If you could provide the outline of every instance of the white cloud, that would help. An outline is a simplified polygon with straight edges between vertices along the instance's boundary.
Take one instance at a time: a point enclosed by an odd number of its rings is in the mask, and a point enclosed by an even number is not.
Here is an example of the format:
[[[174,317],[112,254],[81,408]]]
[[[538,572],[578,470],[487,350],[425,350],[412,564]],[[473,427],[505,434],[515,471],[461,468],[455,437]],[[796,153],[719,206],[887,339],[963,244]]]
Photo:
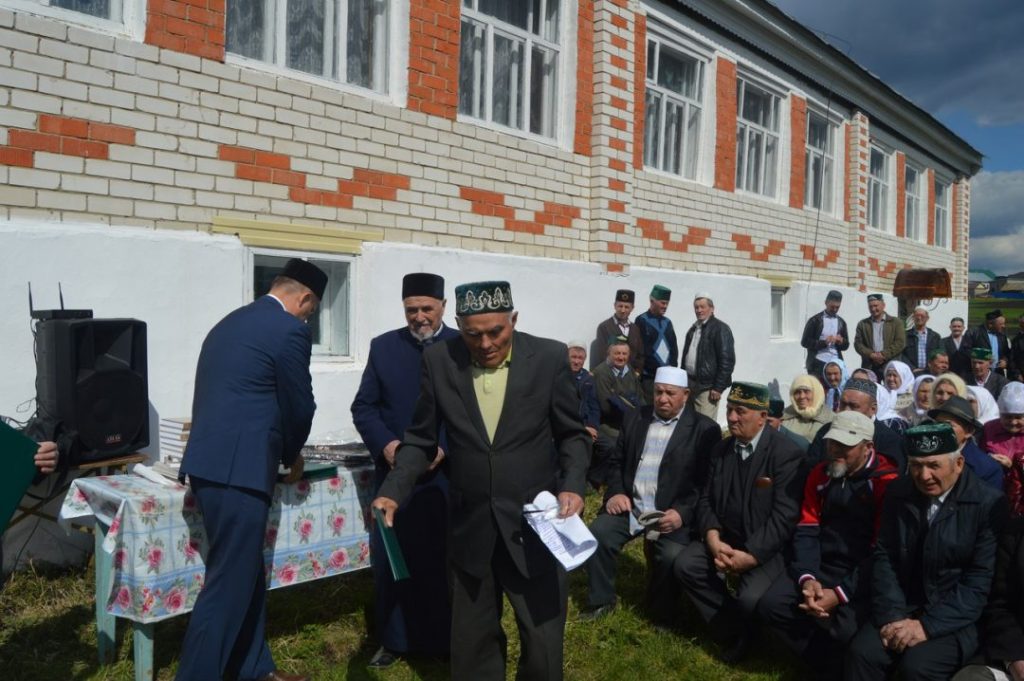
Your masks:
[[[999,275],[1008,275],[1024,271],[1024,217],[1021,222],[1012,233],[994,236],[972,237],[970,244],[970,269],[988,269]]]
[[[1003,235],[1014,233],[1024,222],[1024,170],[994,172],[982,171],[971,180],[971,233],[973,238]],[[1016,249],[1024,251],[1024,243]]]

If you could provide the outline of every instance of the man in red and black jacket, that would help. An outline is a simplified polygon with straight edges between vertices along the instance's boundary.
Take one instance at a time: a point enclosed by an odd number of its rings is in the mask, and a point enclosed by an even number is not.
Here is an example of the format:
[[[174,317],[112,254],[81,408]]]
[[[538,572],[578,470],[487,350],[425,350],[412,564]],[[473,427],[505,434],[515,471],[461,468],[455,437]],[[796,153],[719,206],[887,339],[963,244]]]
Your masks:
[[[818,679],[840,678],[843,650],[868,615],[867,590],[860,587],[871,571],[864,568],[871,556],[880,519],[883,498],[887,485],[899,475],[893,462],[875,450],[872,442],[874,426],[870,418],[856,411],[839,412],[826,436],[827,456],[813,468],[806,481],[800,520],[793,539],[793,553],[789,572],[776,579],[759,603],[758,611],[762,619],[773,627],[793,650],[807,662]]]

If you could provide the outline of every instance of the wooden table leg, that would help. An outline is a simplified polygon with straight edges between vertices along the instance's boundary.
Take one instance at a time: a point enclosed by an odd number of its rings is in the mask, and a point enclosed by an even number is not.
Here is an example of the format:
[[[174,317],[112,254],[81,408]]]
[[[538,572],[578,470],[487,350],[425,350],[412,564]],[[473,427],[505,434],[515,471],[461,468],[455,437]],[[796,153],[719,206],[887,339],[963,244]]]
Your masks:
[[[154,625],[150,623],[143,623],[133,622],[133,646],[135,677],[135,681],[152,681],[154,677],[154,660],[153,635]]]
[[[104,551],[103,546],[108,527],[97,519],[94,532],[95,542],[94,559],[95,563],[95,607],[99,661],[101,665],[114,662],[116,634],[116,617],[106,611],[106,588],[111,578],[113,557]]]

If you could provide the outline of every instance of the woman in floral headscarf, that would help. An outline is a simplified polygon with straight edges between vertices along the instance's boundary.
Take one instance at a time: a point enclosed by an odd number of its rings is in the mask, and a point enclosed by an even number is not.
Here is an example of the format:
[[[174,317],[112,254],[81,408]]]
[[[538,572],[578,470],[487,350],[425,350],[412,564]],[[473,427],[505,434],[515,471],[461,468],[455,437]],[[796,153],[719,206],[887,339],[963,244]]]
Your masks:
[[[839,404],[844,387],[849,377],[848,371],[844,362],[840,359],[835,359],[830,361],[825,364],[822,370],[822,379],[826,392],[825,399],[825,403],[832,412],[839,412]]]
[[[912,392],[914,402],[909,406],[899,411],[899,416],[910,426],[918,425],[928,418],[928,412],[931,408],[931,400],[932,386],[935,380],[935,376],[928,374],[922,374],[914,380]]]
[[[781,424],[791,431],[805,438],[810,442],[814,440],[815,435],[821,427],[833,420],[833,411],[825,404],[825,394],[820,382],[812,376],[804,374],[796,376],[793,380],[790,390],[790,405],[784,410]]]
[[[912,371],[906,363],[896,360],[892,360],[885,367],[883,374],[883,387],[889,391],[890,396],[894,398],[892,408],[897,412],[913,404],[913,391],[914,379]]]

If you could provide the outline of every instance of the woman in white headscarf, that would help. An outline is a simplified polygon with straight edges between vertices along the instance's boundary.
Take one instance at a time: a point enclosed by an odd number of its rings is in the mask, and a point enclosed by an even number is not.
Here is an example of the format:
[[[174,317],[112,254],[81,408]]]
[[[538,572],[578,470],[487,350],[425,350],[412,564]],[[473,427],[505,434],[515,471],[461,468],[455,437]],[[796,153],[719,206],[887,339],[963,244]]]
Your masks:
[[[887,426],[901,436],[908,426],[907,422],[901,417],[895,407],[895,402],[896,398],[895,391],[890,391],[883,385],[878,386],[876,400],[877,406],[875,420]]]
[[[961,377],[951,372],[938,375],[931,387],[931,408],[936,408],[940,406],[953,396],[957,395],[967,400],[968,394],[966,385]]]
[[[910,426],[918,425],[928,418],[928,412],[931,407],[931,400],[932,386],[935,380],[935,376],[928,374],[922,374],[914,380],[912,389],[913,403],[899,412],[899,416]]]
[[[978,419],[983,425],[993,420],[999,419],[1000,413],[995,399],[989,391],[983,387],[977,386],[967,386],[968,394],[967,398],[971,403],[975,410]]]
[[[883,374],[883,386],[894,399],[893,409],[898,412],[913,404],[913,392],[914,379],[912,371],[906,363],[896,360],[892,360],[885,367]]]
[[[826,423],[830,423],[835,416],[825,401],[825,393],[820,382],[812,376],[804,374],[796,376],[793,380],[790,389],[790,405],[784,410],[782,418],[782,425],[792,432],[806,438],[809,442],[814,440],[815,435]]]

